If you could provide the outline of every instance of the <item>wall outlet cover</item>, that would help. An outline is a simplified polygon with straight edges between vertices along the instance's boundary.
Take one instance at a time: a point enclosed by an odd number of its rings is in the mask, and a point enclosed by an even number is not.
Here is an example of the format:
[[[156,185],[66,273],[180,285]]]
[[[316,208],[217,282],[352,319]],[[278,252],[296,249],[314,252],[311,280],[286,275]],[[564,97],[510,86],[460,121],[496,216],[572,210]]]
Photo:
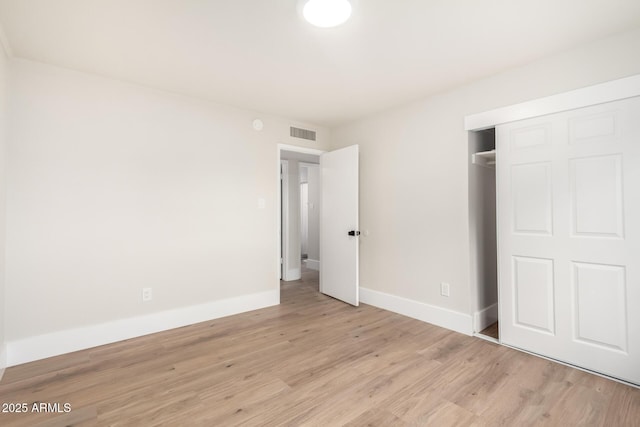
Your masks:
[[[450,295],[450,286],[448,283],[442,282],[441,285],[441,295],[447,297],[451,296]]]

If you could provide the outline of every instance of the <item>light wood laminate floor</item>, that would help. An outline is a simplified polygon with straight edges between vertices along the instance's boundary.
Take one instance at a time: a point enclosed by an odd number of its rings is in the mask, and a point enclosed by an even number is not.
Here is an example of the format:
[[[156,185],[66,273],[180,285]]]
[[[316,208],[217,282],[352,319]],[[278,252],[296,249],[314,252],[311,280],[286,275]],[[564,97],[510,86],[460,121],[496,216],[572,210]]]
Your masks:
[[[480,334],[484,335],[497,340],[499,339],[499,331],[498,322],[495,322],[480,332]]]
[[[0,384],[1,402],[70,403],[72,411],[66,414],[37,413],[17,414],[0,413],[0,426],[48,426],[81,425],[128,426],[181,425],[224,426],[242,425],[387,426],[549,425],[640,426],[640,390],[606,379],[472,337],[466,336],[370,306],[352,307],[317,293],[317,275],[307,270],[302,280],[283,284],[281,305],[10,368]]]

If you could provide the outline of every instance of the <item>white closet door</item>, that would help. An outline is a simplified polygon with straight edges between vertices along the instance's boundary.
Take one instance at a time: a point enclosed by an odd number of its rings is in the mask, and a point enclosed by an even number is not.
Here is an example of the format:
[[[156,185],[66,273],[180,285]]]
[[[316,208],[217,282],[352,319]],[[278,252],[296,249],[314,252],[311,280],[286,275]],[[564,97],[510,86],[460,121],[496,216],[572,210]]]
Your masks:
[[[498,219],[500,338],[502,343],[553,358],[640,385],[640,97],[619,101],[499,126],[496,130]]]

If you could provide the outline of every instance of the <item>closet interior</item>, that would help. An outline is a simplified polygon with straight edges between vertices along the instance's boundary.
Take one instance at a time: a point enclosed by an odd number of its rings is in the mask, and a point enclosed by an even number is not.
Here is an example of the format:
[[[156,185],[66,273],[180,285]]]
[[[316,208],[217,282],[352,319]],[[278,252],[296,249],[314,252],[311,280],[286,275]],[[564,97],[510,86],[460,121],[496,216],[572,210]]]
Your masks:
[[[497,260],[496,211],[496,172],[495,129],[490,129],[469,132],[469,156],[468,173],[470,222],[471,278],[471,287],[475,289],[473,305],[474,325],[474,333],[483,338],[498,341],[498,309]]]

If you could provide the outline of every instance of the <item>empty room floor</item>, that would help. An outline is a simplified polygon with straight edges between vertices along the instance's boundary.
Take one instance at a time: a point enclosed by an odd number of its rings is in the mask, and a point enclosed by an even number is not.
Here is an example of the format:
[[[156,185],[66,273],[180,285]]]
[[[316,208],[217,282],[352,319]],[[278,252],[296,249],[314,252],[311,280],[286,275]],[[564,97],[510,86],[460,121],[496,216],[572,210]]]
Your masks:
[[[354,426],[369,425],[392,426],[417,425],[554,425],[637,426],[640,419],[640,390],[622,384],[482,340],[457,333],[367,305],[352,307],[318,293],[317,273],[307,270],[300,281],[283,283],[281,305],[9,368],[0,384],[0,395],[3,403],[70,403],[70,413],[0,413],[0,426],[113,425],[291,425]]]

